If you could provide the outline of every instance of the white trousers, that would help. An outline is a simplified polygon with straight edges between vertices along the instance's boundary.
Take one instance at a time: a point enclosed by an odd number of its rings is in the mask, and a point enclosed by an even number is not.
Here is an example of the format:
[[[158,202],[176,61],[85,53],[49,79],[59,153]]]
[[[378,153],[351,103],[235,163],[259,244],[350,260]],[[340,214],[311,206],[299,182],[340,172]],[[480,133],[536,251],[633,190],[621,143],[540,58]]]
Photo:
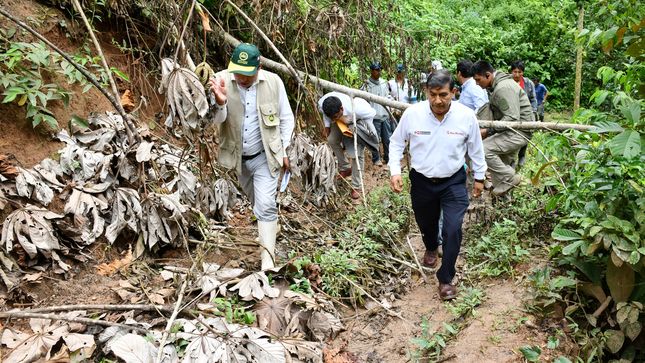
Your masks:
[[[254,158],[249,160],[243,160],[241,173],[239,179],[242,189],[253,205],[253,211],[258,221],[267,222],[271,222],[276,221],[278,217],[277,212],[278,212],[276,200],[279,175],[272,176],[270,172],[265,152]]]

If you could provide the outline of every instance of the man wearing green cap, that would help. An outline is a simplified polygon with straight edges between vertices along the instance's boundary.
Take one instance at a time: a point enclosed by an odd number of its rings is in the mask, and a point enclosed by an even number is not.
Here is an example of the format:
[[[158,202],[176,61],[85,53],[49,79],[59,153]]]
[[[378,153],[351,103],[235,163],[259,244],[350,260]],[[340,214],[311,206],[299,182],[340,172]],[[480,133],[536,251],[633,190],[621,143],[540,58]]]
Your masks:
[[[278,229],[276,196],[280,169],[289,169],[289,162],[285,151],[289,144],[294,126],[294,116],[290,107],[284,85],[278,75],[261,69],[260,62],[260,52],[256,46],[243,42],[234,49],[228,68],[217,73],[209,83],[211,94],[211,115],[213,122],[220,125],[220,144],[218,162],[226,168],[235,170],[243,190],[253,205],[253,211],[258,221],[259,241],[262,247],[261,256],[262,271],[274,267],[276,234]]]

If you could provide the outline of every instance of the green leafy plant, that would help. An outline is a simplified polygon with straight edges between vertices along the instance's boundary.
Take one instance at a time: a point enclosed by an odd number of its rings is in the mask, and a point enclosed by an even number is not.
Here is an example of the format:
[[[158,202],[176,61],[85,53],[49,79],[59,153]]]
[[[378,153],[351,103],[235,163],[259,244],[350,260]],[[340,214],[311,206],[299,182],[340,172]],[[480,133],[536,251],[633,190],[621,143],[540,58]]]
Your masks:
[[[579,342],[587,356],[603,357],[603,349],[614,355],[627,354],[632,343],[641,332],[642,324],[639,320],[642,310],[640,303],[645,297],[645,247],[644,243],[645,227],[645,128],[641,113],[643,102],[638,96],[638,90],[642,89],[643,66],[636,62],[623,70],[601,67],[596,74],[604,86],[596,91],[591,98],[596,108],[581,110],[575,115],[579,121],[592,123],[597,126],[591,133],[571,132],[566,136],[570,142],[556,145],[566,172],[565,178],[567,187],[559,189],[547,205],[549,210],[557,211],[563,216],[550,236],[557,241],[550,252],[560,265],[572,267],[566,284],[555,286],[549,283],[548,289],[543,288],[551,302],[558,299],[555,295],[567,294],[576,300],[567,304],[567,311],[574,317],[584,319],[595,332],[592,338]],[[585,314],[578,310],[594,309],[607,300],[610,295],[613,308],[610,314]],[[605,324],[608,315],[618,326]],[[581,297],[573,292],[574,288],[584,293]]]
[[[419,349],[411,354],[417,360],[425,359],[423,360],[435,361],[440,358],[442,352],[446,346],[447,342],[458,334],[460,326],[447,323],[443,323],[441,331],[433,332],[431,330],[431,326],[427,318],[423,317],[421,324],[422,331],[420,337],[412,339],[412,341]]]
[[[354,212],[344,217],[335,236],[337,242],[334,246],[318,250],[312,260],[321,267],[322,286],[323,290],[332,296],[350,296],[361,302],[364,292],[354,286],[356,284],[365,288],[374,285],[373,276],[379,272],[380,267],[372,261],[384,259],[385,247],[400,248],[396,243],[396,239],[407,231],[410,218],[410,201],[408,192],[397,194],[392,192],[389,187],[381,187],[372,191],[368,196],[367,205],[358,207]]]
[[[49,80],[54,80],[59,73],[66,79],[69,84],[78,84],[83,86],[83,93],[88,91],[92,86],[78,70],[58,54],[50,50],[42,43],[35,43],[13,42],[0,52],[0,88],[4,97],[2,103],[14,103],[26,109],[26,118],[32,121],[33,128],[43,123],[54,129],[58,129],[58,122],[50,110],[51,102],[61,100],[64,105],[68,106],[72,92]],[[99,58],[89,56],[89,49],[85,47],[82,53],[73,57],[75,61],[90,69],[104,85],[107,84],[107,75],[99,64]],[[115,68],[111,71],[127,81],[128,77]]]
[[[514,265],[522,262],[526,260],[530,253],[519,241],[517,225],[514,221],[506,219],[501,222],[496,222],[487,234],[481,237],[479,241],[466,247],[466,253],[469,263],[475,266],[470,268],[469,272],[480,276],[489,277],[493,277],[503,275],[514,275]]]
[[[475,317],[475,308],[480,305],[484,297],[484,292],[480,289],[472,287],[462,287],[457,298],[445,305],[452,315],[458,318],[469,316]]]
[[[309,295],[314,294],[309,279],[305,276],[304,269],[307,266],[313,263],[310,258],[306,256],[298,258],[295,258],[295,253],[289,253],[289,258],[293,260],[292,265],[296,270],[290,276],[293,282],[288,288],[292,291],[303,293]]]
[[[254,313],[250,311],[247,311],[245,306],[239,304],[238,299],[215,298],[211,301],[215,306],[215,315],[224,317],[229,323],[237,323],[249,325],[255,323],[256,317]]]
[[[524,346],[520,348],[519,349],[525,359],[529,362],[538,362],[542,351],[539,346]]]
[[[553,312],[555,304],[562,301],[561,291],[565,288],[569,288],[576,287],[577,283],[576,279],[569,276],[552,276],[554,269],[549,266],[535,268],[528,277],[528,282],[530,287],[531,297],[529,306],[531,310],[547,313]]]
[[[43,77],[50,74],[50,69],[54,64],[56,57],[47,49],[43,43],[11,43],[7,50],[0,54],[0,84],[4,90],[2,103],[14,102],[20,106],[26,107],[26,117],[31,120],[34,127],[44,122],[55,129],[59,126],[53,115],[47,108],[49,102],[55,100],[62,100],[66,106],[69,101],[69,92],[53,83],[44,83]]]

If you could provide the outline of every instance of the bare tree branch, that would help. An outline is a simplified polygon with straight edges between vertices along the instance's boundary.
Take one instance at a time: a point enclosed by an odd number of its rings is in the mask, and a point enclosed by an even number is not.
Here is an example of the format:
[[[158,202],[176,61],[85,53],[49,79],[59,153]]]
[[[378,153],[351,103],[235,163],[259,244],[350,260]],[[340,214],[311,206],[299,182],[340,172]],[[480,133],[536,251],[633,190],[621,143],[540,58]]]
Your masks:
[[[102,65],[106,73],[112,89],[114,100],[118,100],[115,104],[116,109],[123,118],[126,128],[128,139],[131,146],[139,139],[138,135],[136,132],[136,128],[131,121],[120,102],[120,95],[104,54],[91,26],[88,21],[78,0],[72,0],[73,5],[79,13],[87,29],[102,62]]]
[[[352,97],[359,97],[371,102],[375,102],[385,106],[401,110],[405,110],[412,105],[405,103],[395,101],[366,92],[338,84],[298,71],[299,75],[303,78],[320,87],[346,94]],[[582,131],[591,131],[595,126],[567,123],[527,122],[508,122],[484,120],[479,120],[479,126],[483,128],[490,128],[506,129],[511,127],[520,130],[541,129],[555,131],[562,131],[572,129]],[[265,57],[261,57],[262,64],[268,68],[286,73],[290,73],[289,69],[281,63],[272,60]],[[217,30],[227,43],[234,47],[241,43],[241,42],[222,29]]]
[[[53,320],[74,322],[89,325],[96,325],[108,327],[116,326],[124,329],[135,330],[144,334],[148,334],[148,330],[143,328],[124,324],[116,323],[100,320],[77,317],[67,317],[51,314],[24,312],[0,312],[0,318],[32,318]]]

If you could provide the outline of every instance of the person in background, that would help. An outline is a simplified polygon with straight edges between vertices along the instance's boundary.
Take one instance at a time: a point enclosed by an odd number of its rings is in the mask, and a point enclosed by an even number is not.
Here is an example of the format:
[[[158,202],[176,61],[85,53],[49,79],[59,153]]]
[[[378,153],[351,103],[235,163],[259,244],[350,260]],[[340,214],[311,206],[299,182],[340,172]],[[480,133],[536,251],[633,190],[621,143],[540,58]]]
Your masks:
[[[479,86],[489,91],[489,108],[495,121],[521,122],[533,121],[533,111],[527,95],[513,79],[511,75],[494,69],[491,64],[485,61],[479,60],[472,66],[473,78]],[[519,130],[514,131],[508,130],[497,132],[493,129],[482,129],[486,162],[492,178],[493,189],[492,194],[498,196],[504,194],[521,183],[521,177],[510,164],[519,149],[527,144],[530,134]]]
[[[534,116],[534,120],[537,119],[537,103],[534,85],[528,78],[524,76],[525,65],[520,59],[511,63],[511,71],[513,78],[520,86],[526,93],[533,109]],[[525,162],[525,157],[527,146],[526,145],[519,149],[518,156],[518,160],[517,164],[518,168],[522,167]]]
[[[409,80],[405,76],[405,68],[403,64],[397,64],[396,69],[396,74],[395,78],[391,79],[388,83],[390,94],[393,99],[400,102],[414,104],[412,103],[416,103],[416,98],[414,94],[414,87],[410,84]]]
[[[537,103],[534,85],[527,77],[524,77],[525,66],[522,60],[517,60],[511,63],[510,70],[513,78],[520,86],[526,93],[530,102],[533,112],[537,112]]]
[[[263,247],[261,251],[261,270],[273,268],[275,263],[275,245],[278,228],[278,210],[276,202],[277,190],[280,169],[289,169],[289,160],[285,151],[289,145],[294,127],[294,116],[290,106],[284,84],[278,75],[261,69],[260,62],[260,52],[254,44],[242,43],[234,49],[227,69],[219,72],[209,82],[209,88],[212,95],[210,114],[212,121],[220,126],[220,144],[218,160],[219,164],[226,168],[235,170],[243,190],[253,206],[253,210],[258,222],[259,243]]]
[[[429,100],[412,105],[403,114],[400,121],[391,138],[389,167],[391,175],[390,185],[394,192],[402,192],[403,182],[401,171],[401,161],[407,142],[411,159],[410,181],[412,206],[426,249],[422,263],[429,267],[435,267],[438,260],[438,225],[440,213],[443,210],[444,222],[442,233],[443,237],[443,253],[441,266],[436,273],[439,283],[439,294],[442,300],[454,299],[457,295],[457,289],[452,281],[456,273],[456,264],[462,238],[462,221],[469,202],[466,186],[465,155],[469,155],[472,161],[475,181],[473,188],[473,197],[480,197],[483,190],[483,181],[486,170],[482,140],[474,111],[457,102],[452,102],[454,82],[450,73],[446,70],[439,70],[428,74],[426,88]]]
[[[537,105],[537,113],[539,121],[544,121],[544,108],[548,95],[549,95],[548,90],[544,84],[540,83],[540,79],[536,76],[533,81],[535,88],[536,99]]]
[[[461,60],[457,65],[457,80],[460,85],[461,83],[461,90],[459,100],[460,103],[477,112],[479,108],[488,102],[488,96],[485,90],[478,86],[472,77],[472,69],[473,63],[469,60]]]
[[[364,170],[364,150],[367,145],[372,149],[378,148],[379,144],[373,124],[373,119],[376,113],[366,100],[354,97],[353,102],[350,96],[339,92],[331,92],[324,95],[318,102],[319,109],[323,116],[325,127],[325,136],[338,161],[339,173],[342,177],[352,176],[351,184],[352,188],[350,197],[356,200],[360,198],[359,190],[361,186],[360,175]],[[357,132],[357,141],[358,151],[354,147],[353,137],[347,135],[342,132],[339,126]],[[345,156],[346,151],[352,160],[351,168]],[[353,111],[354,110],[357,122],[356,128],[353,124]]]
[[[390,113],[385,107],[375,102],[369,102],[376,113],[374,117],[374,127],[379,138],[384,147],[384,153],[383,158],[386,164],[389,159],[389,140],[392,131],[390,125]],[[362,90],[381,97],[392,98],[389,91],[388,82],[380,77],[382,68],[380,62],[372,62],[370,66],[370,77],[366,80],[360,90]],[[383,166],[380,155],[380,150],[372,153],[372,161],[375,166]]]

